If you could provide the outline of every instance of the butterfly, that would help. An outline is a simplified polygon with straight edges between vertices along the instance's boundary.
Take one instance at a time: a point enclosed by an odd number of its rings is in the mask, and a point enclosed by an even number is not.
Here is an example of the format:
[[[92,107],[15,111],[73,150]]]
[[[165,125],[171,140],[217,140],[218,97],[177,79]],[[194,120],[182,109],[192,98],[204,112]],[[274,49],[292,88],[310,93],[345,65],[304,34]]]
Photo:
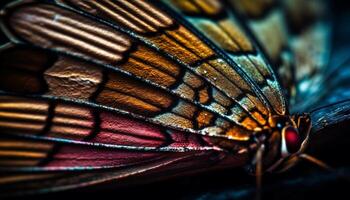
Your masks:
[[[330,52],[330,22],[320,19],[324,12],[318,1],[293,3],[289,0],[278,2],[267,0],[258,1],[190,0],[134,1],[102,0],[98,1],[78,0],[22,0],[6,2],[1,11],[1,29],[3,41],[0,52],[0,131],[0,194],[27,194],[58,191],[83,187],[97,184],[132,180],[157,179],[206,171],[245,166],[249,172],[257,175],[259,185],[262,172],[285,171],[302,159],[327,167],[320,161],[304,153],[308,143],[310,134],[314,134],[326,127],[349,119],[350,104],[346,92],[346,84],[339,86],[348,76],[339,77],[325,84],[331,74],[338,74],[348,66],[346,61],[327,69]]]

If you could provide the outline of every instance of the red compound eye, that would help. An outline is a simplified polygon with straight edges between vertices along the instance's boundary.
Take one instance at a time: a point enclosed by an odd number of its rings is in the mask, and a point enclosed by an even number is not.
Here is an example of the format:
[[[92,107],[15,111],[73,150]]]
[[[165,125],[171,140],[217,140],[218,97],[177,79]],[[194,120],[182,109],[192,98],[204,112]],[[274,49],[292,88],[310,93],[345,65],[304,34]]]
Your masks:
[[[293,153],[297,152],[300,148],[301,146],[301,142],[302,142],[297,130],[292,127],[289,127],[285,129],[284,137],[286,144],[287,149],[289,153]]]

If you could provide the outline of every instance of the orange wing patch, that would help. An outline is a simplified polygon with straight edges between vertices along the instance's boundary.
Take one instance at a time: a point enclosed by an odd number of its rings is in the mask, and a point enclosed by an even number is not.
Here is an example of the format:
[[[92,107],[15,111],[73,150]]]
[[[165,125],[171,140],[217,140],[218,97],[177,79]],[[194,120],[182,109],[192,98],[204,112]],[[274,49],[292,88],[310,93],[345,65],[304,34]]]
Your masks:
[[[223,7],[224,3],[220,0],[215,2],[221,4],[220,14],[216,16],[209,15],[204,11],[198,14],[191,13],[182,6],[175,3],[171,5],[178,11],[183,13],[188,21],[202,32],[212,41],[226,52],[235,63],[248,74],[250,79],[255,82],[266,98],[266,100],[270,102],[275,112],[279,114],[286,114],[286,107],[282,92],[272,70],[255,45],[248,36],[246,32],[238,22],[231,11]],[[278,39],[278,42],[271,48],[271,54],[276,54],[276,52],[280,50],[281,46]],[[216,69],[222,73],[232,73],[233,69],[229,70],[228,69],[222,70]],[[242,83],[237,76],[234,78],[234,82]],[[191,5],[199,9],[199,7],[193,0]],[[261,34],[262,37],[268,35],[268,37],[276,34]],[[234,98],[240,95],[242,92],[236,92]],[[265,113],[262,108],[258,108],[259,112]],[[269,31],[275,30],[271,25]],[[221,80],[226,85],[230,84],[225,81]],[[270,42],[270,38],[267,39],[266,42]],[[249,91],[249,89],[245,89],[244,92]],[[220,65],[225,65],[223,61]],[[212,77],[217,78],[216,74]],[[233,76],[225,76],[229,78]],[[232,66],[227,67],[232,69]],[[165,0],[163,1],[167,2],[169,1]]]
[[[14,5],[13,12],[8,12],[9,25],[15,36],[39,47],[55,51],[47,54],[51,62],[41,64],[46,66],[44,76],[38,81],[41,88],[35,93],[45,94],[87,101],[91,100],[99,104],[143,117],[168,126],[196,131],[214,126],[221,127],[219,131],[211,131],[222,135],[228,127],[237,125],[251,129],[246,122],[248,118],[260,125],[264,124],[267,110],[264,106],[255,109],[262,115],[250,115],[253,110],[252,105],[264,105],[255,95],[250,85],[226,61],[219,59],[214,50],[183,25],[173,20],[167,20],[168,16],[150,4],[153,10],[143,16],[136,15],[136,8],[143,9],[144,3],[135,3],[132,10],[127,4],[117,2],[118,6],[133,15],[129,22],[135,22],[134,17],[142,19],[150,25],[157,29],[157,33],[145,32],[152,29],[144,27],[143,32],[138,35],[132,34],[119,27],[117,30],[107,24],[100,23],[89,18],[50,4],[29,4],[23,3],[17,10]],[[28,28],[26,19],[30,15],[30,23],[43,27],[42,29]],[[95,3],[86,3],[92,6],[110,3],[106,1]],[[132,29],[120,21],[115,21],[122,27]],[[158,15],[163,15],[157,22],[151,19]],[[50,37],[34,37],[39,35],[45,36],[50,33]],[[80,8],[89,11],[82,3]],[[202,112],[210,113],[205,118]],[[109,36],[114,38],[108,44]],[[42,70],[34,73],[42,74]],[[69,69],[72,73],[65,73]],[[6,89],[13,89],[11,85]],[[234,78],[229,76],[234,74]]]
[[[127,52],[131,46],[131,42],[126,37],[106,26],[100,24],[71,12],[68,12],[53,6],[44,4],[33,7],[29,6],[21,7],[12,14],[9,21],[15,32],[25,39],[43,47],[56,49],[62,51],[71,52],[74,54],[91,59],[96,59],[104,62],[107,64],[115,63],[123,59],[123,53]]]
[[[170,18],[164,13],[157,9],[153,6],[143,1],[118,1],[102,0],[98,1],[82,0],[56,0],[60,3],[66,4],[74,7],[78,7],[91,14],[100,16],[104,18],[110,19],[134,31],[143,34],[150,33],[154,33],[164,28],[168,28],[174,24],[174,21]]]
[[[33,166],[37,166],[42,160],[46,158],[53,147],[53,144],[44,142],[34,141],[30,141],[23,139],[10,139],[2,138],[0,141],[0,166],[5,167],[12,166],[10,167]],[[1,178],[0,183],[7,183],[11,182],[11,180]],[[17,180],[20,177],[16,177]]]
[[[216,15],[220,13],[222,9],[222,5],[216,0],[190,0],[186,1],[180,0],[171,0],[171,4],[172,3],[183,10],[187,13],[196,14],[203,14],[203,13],[207,15]]]
[[[167,27],[159,28],[157,34],[153,32],[141,33],[134,30],[131,26],[127,26],[118,19],[109,17],[105,14],[106,10],[96,6],[97,4],[91,5],[90,9],[85,6],[80,6],[76,3],[66,3],[66,5],[83,10],[89,13],[102,18],[122,27],[136,32],[137,36],[159,48],[166,53],[176,58],[186,64],[192,66],[195,73],[200,75],[206,79],[212,84],[219,88],[222,92],[228,95],[231,100],[227,100],[226,96],[221,94],[220,102],[210,104],[211,108],[220,113],[226,113],[231,109],[224,106],[228,104],[232,105],[232,101],[240,101],[234,98],[243,93],[237,91],[251,91],[250,87],[231,66],[227,67],[236,74],[234,82],[238,82],[237,88],[233,90],[228,90],[220,86],[231,83],[223,82],[222,74],[227,72],[220,69],[215,73],[211,68],[212,66],[229,65],[221,59],[219,64],[215,61],[216,53],[210,48],[193,33],[182,25],[174,21],[172,25]],[[233,25],[231,25],[229,20],[223,20],[220,28],[220,35],[225,34],[241,52],[243,47],[248,51],[252,51],[252,45],[242,32]],[[215,2],[211,1],[177,1],[178,5],[186,6],[190,3],[200,10],[204,13],[211,15],[215,13],[219,15],[222,10],[222,5],[219,1]],[[199,87],[193,86],[193,81],[188,81],[189,73],[186,71],[184,81],[187,85],[181,84],[176,91],[189,97],[194,98]],[[208,104],[209,96],[206,89],[201,89],[199,96],[200,103]],[[125,7],[125,12],[140,20],[144,19],[135,12],[136,11]],[[109,10],[115,15],[124,16],[123,12],[117,12],[119,8]],[[143,70],[139,70],[139,75],[148,75]],[[200,84],[196,75],[190,75],[196,79],[196,85]],[[199,63],[207,69],[202,70],[201,67],[196,68]],[[130,23],[137,25],[136,21],[130,19]],[[216,84],[218,79],[223,83],[220,85]],[[130,63],[125,64],[130,65],[134,60],[130,59]],[[172,80],[162,78],[168,82]],[[244,89],[239,87],[245,84]],[[114,4],[120,4],[118,1]],[[164,12],[158,9],[158,12]],[[259,101],[256,97],[255,101]],[[135,4],[136,8],[139,5]],[[160,75],[155,77],[162,77]],[[218,94],[221,92],[214,92]],[[213,26],[217,27],[214,23]],[[207,60],[213,60],[208,62]],[[230,101],[230,103],[224,103]]]

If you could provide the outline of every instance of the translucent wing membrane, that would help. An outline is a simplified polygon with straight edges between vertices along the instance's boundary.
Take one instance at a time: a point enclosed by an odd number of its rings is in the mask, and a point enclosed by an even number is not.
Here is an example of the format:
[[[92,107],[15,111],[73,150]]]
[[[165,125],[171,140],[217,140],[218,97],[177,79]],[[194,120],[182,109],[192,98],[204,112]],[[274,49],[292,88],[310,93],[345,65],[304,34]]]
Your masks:
[[[350,117],[349,112],[350,114],[350,95],[349,90],[350,86],[349,82],[350,72],[350,62],[348,54],[348,43],[343,40],[347,40],[347,31],[344,31],[342,27],[340,33],[337,31],[336,37],[339,39],[337,47],[333,54],[334,61],[331,63],[335,64],[327,70],[328,74],[323,74],[321,77],[320,83],[317,88],[317,95],[305,106],[311,113],[312,120],[313,126],[313,132],[317,132],[327,127],[330,127],[342,122],[349,121]],[[337,62],[343,62],[342,64],[336,65]],[[342,23],[338,24],[342,26]]]
[[[350,58],[346,55],[348,59],[338,66],[335,66],[327,70],[327,74],[320,74],[320,79],[317,85],[315,85],[315,92],[317,92],[317,95],[314,95],[313,98],[308,101],[301,106],[297,110],[303,109],[309,111],[314,110],[320,107],[322,107],[339,102],[345,101],[350,99],[350,95],[349,91],[350,85],[349,81],[350,73]],[[339,56],[342,57],[344,56]]]
[[[316,89],[320,83],[320,79],[328,64],[330,48],[330,32],[331,27],[329,21],[325,20],[327,11],[327,3],[324,1],[316,0],[305,2],[306,1],[285,0],[281,1],[269,0],[258,0],[239,1],[233,0],[228,3],[236,12],[241,14],[244,18],[269,58],[279,75],[283,85],[287,92],[290,98],[290,105],[293,111],[297,108],[301,108],[306,101],[311,96],[317,95]]]
[[[289,90],[291,96],[290,103],[292,112],[311,112],[313,128],[312,131],[317,132],[324,128],[349,119],[348,115],[349,83],[349,70],[348,41],[347,37],[349,30],[344,22],[336,22],[337,26],[335,28],[327,18],[328,11],[326,2],[317,0],[311,1],[297,1],[293,0],[275,1],[266,0],[266,1],[245,0],[239,1],[231,0],[230,4],[234,10],[242,14],[244,18],[277,70],[285,87]],[[334,39],[333,50],[331,55],[331,35]]]
[[[347,25],[346,27],[347,21],[344,17],[334,22],[332,34],[333,38],[332,49],[330,60],[327,68],[324,68],[322,73],[318,73],[313,76],[318,77],[316,81],[311,85],[309,93],[304,93],[309,97],[307,101],[295,108],[296,111],[300,111],[302,109],[308,111],[314,110],[319,107],[323,107],[329,104],[334,104],[334,103],[350,99],[350,95],[349,90],[350,86],[348,81],[350,76],[350,58],[348,54],[350,48],[349,45],[349,38],[348,40],[349,29]]]

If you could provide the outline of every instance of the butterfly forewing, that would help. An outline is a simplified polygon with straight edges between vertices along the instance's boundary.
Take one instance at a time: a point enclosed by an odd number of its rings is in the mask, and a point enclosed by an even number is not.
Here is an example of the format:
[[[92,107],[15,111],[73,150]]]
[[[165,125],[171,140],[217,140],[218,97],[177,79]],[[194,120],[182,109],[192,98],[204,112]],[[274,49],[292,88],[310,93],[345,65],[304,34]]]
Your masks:
[[[215,51],[197,37],[186,28],[152,5],[144,2],[139,2],[132,6],[122,1],[93,3],[83,0],[78,8],[88,12],[87,6],[81,6],[81,4],[88,4],[97,8],[93,11],[107,12],[99,9],[101,4],[114,4],[118,5],[135,18],[140,16],[136,14],[135,5],[139,9],[146,9],[145,6],[153,11],[141,16],[150,18],[150,24],[155,23],[159,25],[157,34],[151,34],[150,30],[146,34],[140,32],[138,36],[148,43],[141,43],[130,34],[118,31],[107,25],[97,22],[61,7],[42,3],[22,4],[9,8],[6,17],[6,23],[13,31],[13,35],[39,47],[65,53],[106,65],[110,68],[135,76],[148,83],[168,89],[161,96],[159,92],[141,86],[137,89],[131,80],[118,77],[104,76],[103,81],[107,88],[119,87],[119,92],[99,89],[98,93],[90,94],[90,98],[96,98],[97,102],[112,107],[118,105],[124,108],[132,107],[128,112],[139,114],[141,113],[146,117],[152,116],[163,123],[189,129],[215,127],[216,132],[229,135],[236,126],[228,123],[232,122],[250,130],[266,123],[269,108],[266,108],[251,84],[246,80],[231,66],[217,55]],[[115,18],[106,18],[116,26],[119,25],[132,31],[136,31],[122,23]],[[167,110],[171,108],[176,109],[175,113],[181,114],[166,113],[162,114],[162,109],[155,107],[160,107]],[[195,103],[187,103],[177,102],[181,99],[186,99]],[[200,112],[197,107],[205,107],[207,111]],[[137,98],[144,89],[142,101]],[[105,15],[97,13],[92,13],[104,19]],[[192,118],[196,118],[199,123],[193,125]],[[125,90],[132,92],[132,96],[125,95]],[[177,97],[171,97],[170,92],[177,94]],[[156,16],[161,17],[158,22],[154,21]],[[154,46],[164,52],[155,51]],[[62,71],[63,68],[49,71]],[[130,86],[123,86],[122,83],[128,83]],[[162,59],[166,62],[155,62]],[[216,114],[223,117],[217,119]],[[109,80],[118,79],[118,81],[105,81]],[[46,28],[38,28],[42,25]],[[112,14],[116,15],[122,11]]]

